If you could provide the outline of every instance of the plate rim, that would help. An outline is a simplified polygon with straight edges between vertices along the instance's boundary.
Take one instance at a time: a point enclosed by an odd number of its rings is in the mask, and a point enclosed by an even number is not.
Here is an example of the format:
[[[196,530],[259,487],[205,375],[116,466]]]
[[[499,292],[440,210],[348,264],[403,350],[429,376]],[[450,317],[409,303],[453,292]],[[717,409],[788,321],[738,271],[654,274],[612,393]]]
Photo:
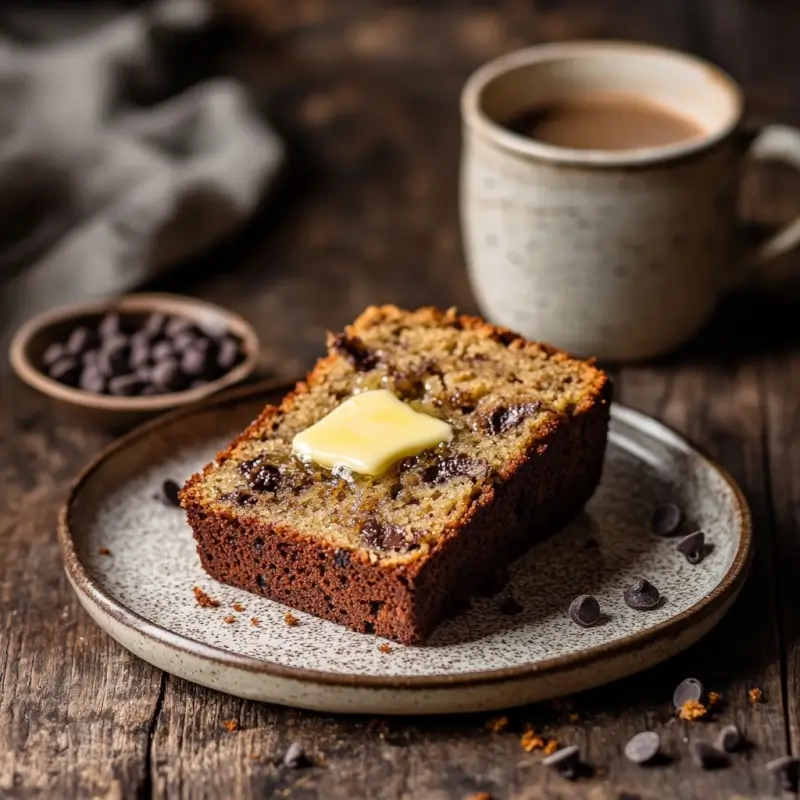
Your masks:
[[[611,403],[612,415],[697,456],[718,473],[732,491],[741,534],[739,545],[730,567],[712,591],[684,611],[648,629],[576,652],[516,666],[447,675],[440,674],[403,676],[338,673],[285,665],[231,651],[190,638],[146,619],[103,590],[90,576],[77,554],[70,526],[70,511],[80,489],[109,458],[136,440],[185,417],[256,398],[288,391],[294,387],[295,381],[273,379],[223,392],[198,403],[162,415],[133,429],[109,444],[74,478],[59,512],[57,534],[66,573],[74,590],[82,595],[82,600],[95,606],[134,633],[157,643],[225,667],[276,678],[328,686],[380,689],[430,690],[469,686],[476,687],[549,675],[615,659],[652,646],[663,638],[676,638],[693,626],[722,610],[734,600],[748,576],[753,556],[752,517],[747,499],[730,473],[703,450],[666,424],[644,413],[618,403]]]

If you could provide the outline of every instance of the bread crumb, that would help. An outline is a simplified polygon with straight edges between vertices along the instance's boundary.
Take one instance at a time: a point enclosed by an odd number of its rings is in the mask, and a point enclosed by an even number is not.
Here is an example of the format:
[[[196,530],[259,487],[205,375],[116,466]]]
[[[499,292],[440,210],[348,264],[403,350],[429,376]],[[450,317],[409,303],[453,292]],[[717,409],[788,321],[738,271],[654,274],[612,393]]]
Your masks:
[[[579,721],[580,717],[578,713],[577,712],[573,712],[568,715],[568,717],[569,721],[575,723]]]
[[[721,699],[721,696],[718,692],[710,691],[707,697],[709,707],[710,706],[714,706],[720,703]]]
[[[261,754],[259,753],[250,753],[248,757],[253,760],[256,760],[261,758]]]
[[[509,718],[505,716],[503,717],[495,718],[488,721],[485,727],[494,734],[498,734],[504,731],[509,726]]]
[[[545,747],[545,743],[543,739],[535,733],[535,731],[531,728],[522,735],[520,742],[522,749],[529,753]]]
[[[707,712],[707,708],[701,702],[694,700],[687,700],[680,709],[678,715],[682,720],[693,721],[699,719],[705,716]]]
[[[98,551],[99,555],[106,556],[111,556],[111,551],[106,547],[100,547]]]
[[[300,623],[299,619],[290,612],[286,612],[284,619],[287,626],[294,627],[298,626]]]
[[[239,602],[234,602],[232,606],[234,610],[238,612],[242,612],[246,610],[244,606]]]
[[[754,705],[763,702],[763,694],[761,688],[754,688],[749,690],[748,694],[750,703]]]
[[[260,619],[256,617],[252,617],[250,620],[251,624],[257,628],[260,624]]]
[[[491,794],[487,792],[479,792],[468,797],[467,800],[493,800]]]
[[[543,753],[546,756],[552,755],[554,753],[559,749],[560,745],[556,739],[550,739],[547,743],[544,748]]]
[[[379,647],[379,650],[381,653],[388,654],[392,652],[392,650],[391,646],[386,643],[382,643]]]
[[[239,728],[239,723],[237,719],[234,718],[230,719],[222,720],[222,726],[229,732],[236,732]]]
[[[215,608],[221,605],[219,601],[211,597],[203,590],[200,587],[196,586],[192,588],[198,604],[198,605],[204,608]]]
[[[235,622],[237,618],[233,615],[229,615],[224,618],[224,622],[231,624]]]

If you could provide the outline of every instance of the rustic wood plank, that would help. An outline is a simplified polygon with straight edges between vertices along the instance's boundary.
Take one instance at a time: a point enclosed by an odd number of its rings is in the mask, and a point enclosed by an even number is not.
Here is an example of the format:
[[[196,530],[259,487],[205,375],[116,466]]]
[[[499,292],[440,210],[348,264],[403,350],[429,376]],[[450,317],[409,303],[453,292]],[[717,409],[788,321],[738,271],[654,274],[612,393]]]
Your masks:
[[[127,653],[102,633],[81,610],[64,574],[55,538],[56,515],[71,477],[107,437],[54,422],[46,405],[11,382],[7,374],[0,378],[0,639],[0,797],[134,797],[147,782],[146,759],[150,726],[160,688],[160,673]]]
[[[781,611],[780,619],[785,647],[787,710],[792,750],[796,755],[800,750],[800,615],[800,586],[797,577],[800,566],[800,405],[800,349],[796,348],[787,354],[771,356],[764,369],[764,393],[767,405],[769,460],[773,504],[779,557],[775,559],[777,589]]]

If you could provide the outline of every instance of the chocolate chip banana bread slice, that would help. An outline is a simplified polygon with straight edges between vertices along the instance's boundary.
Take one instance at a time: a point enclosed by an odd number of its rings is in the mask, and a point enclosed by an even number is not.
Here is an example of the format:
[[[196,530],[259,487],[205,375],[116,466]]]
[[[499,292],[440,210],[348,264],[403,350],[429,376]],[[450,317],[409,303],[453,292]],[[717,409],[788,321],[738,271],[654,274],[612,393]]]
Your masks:
[[[499,568],[566,523],[589,499],[601,477],[612,388],[606,375],[593,365],[475,318],[427,308],[409,312],[386,306],[368,308],[350,327],[328,339],[328,354],[278,407],[270,406],[211,464],[190,479],[181,494],[203,566],[211,577],[362,632],[378,634],[407,644],[418,642]],[[364,474],[336,465],[329,469],[293,450],[294,440],[355,395],[373,390],[387,390],[413,410],[446,423],[452,433],[437,445],[398,460],[379,474]]]

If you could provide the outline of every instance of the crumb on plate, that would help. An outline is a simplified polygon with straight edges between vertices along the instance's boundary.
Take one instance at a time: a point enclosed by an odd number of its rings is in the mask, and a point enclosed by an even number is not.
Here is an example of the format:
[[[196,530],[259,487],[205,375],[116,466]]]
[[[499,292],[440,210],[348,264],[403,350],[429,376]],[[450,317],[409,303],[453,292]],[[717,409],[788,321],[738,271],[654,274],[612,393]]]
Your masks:
[[[233,609],[238,612],[242,612],[246,610],[242,603],[238,602],[234,602],[232,606]]]
[[[193,591],[198,605],[204,608],[214,608],[219,606],[220,602],[210,596],[202,589],[198,586],[194,586]]]
[[[253,626],[257,627],[261,624],[259,618],[255,617],[251,617],[250,621]]]
[[[239,723],[237,719],[233,718],[230,719],[222,720],[222,726],[229,732],[236,732],[239,728]]]
[[[392,652],[392,647],[387,643],[382,643],[378,648],[381,653],[388,654]]]
[[[285,617],[284,615],[284,620],[287,626],[292,627],[297,627],[300,623],[299,619],[290,612],[286,612]]]
[[[748,691],[749,700],[751,704],[757,704],[763,702],[763,694],[761,688],[753,688]]]
[[[530,753],[537,749],[541,749],[545,747],[545,743],[544,739],[536,734],[534,730],[531,728],[522,735],[520,740],[520,744],[523,750]]]
[[[234,623],[237,619],[235,615],[229,615],[224,618],[224,622],[230,624]]]

